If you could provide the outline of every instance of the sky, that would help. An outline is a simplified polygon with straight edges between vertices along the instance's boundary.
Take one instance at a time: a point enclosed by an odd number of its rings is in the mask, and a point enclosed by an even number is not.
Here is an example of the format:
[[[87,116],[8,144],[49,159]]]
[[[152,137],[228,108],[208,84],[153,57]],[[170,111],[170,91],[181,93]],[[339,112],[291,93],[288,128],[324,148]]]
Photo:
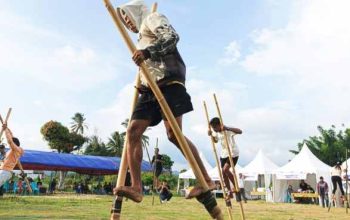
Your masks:
[[[347,10],[350,6],[350,2],[346,0],[316,0],[300,1],[254,0],[250,1],[238,0],[207,1],[191,0],[158,0],[158,11],[166,15],[180,36],[178,47],[187,67],[187,89],[193,99],[194,111],[184,116],[184,134],[190,138],[213,167],[215,162],[207,132],[206,120],[202,102],[207,101],[210,117],[217,115],[212,94],[217,94],[225,125],[243,129],[243,134],[236,137],[240,152],[239,164],[243,166],[250,162],[261,148],[277,165],[285,165],[293,156],[288,150],[296,149],[297,143],[311,136],[317,135],[317,125],[328,127],[334,125],[341,129],[341,124],[350,125],[349,77],[350,63],[350,15]],[[113,23],[102,1],[69,0],[0,0],[0,77],[3,91],[0,95],[0,111],[4,116],[9,107],[13,108],[9,126],[20,139],[24,149],[50,150],[40,133],[40,127],[49,120],[56,120],[70,127],[71,117],[77,112],[84,113],[89,128],[87,135],[97,134],[106,142],[112,131],[125,131],[121,123],[129,117],[135,76],[137,69],[131,60],[131,56]],[[149,151],[152,155],[157,137],[161,153],[167,154],[175,161],[174,170],[188,168],[188,164],[176,148],[167,140],[163,123],[145,133],[150,137]],[[114,6],[127,2],[112,0]],[[151,5],[153,1],[146,0],[147,5]],[[137,36],[130,33],[135,41]]]

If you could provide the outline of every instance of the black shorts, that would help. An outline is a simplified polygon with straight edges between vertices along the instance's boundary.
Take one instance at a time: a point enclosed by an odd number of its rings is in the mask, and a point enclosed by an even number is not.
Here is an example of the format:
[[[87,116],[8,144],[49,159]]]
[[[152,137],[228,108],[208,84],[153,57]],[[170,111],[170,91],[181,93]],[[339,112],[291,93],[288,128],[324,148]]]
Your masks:
[[[224,167],[226,163],[230,165],[229,157],[225,157],[227,158],[220,158],[221,165],[222,169]],[[232,157],[232,158],[234,165],[235,166],[236,166],[239,156],[235,157]]]
[[[155,171],[155,176],[158,178],[161,174],[163,169],[161,168],[156,168]]]
[[[138,99],[131,119],[134,120],[150,120],[150,126],[154,126],[160,123],[162,119],[166,120],[165,115],[163,114],[159,104],[156,98],[152,92],[145,92],[140,95]],[[186,92],[186,88],[179,84],[173,84],[168,86],[161,88],[162,93],[170,108],[175,118],[193,110],[193,108],[190,95]]]

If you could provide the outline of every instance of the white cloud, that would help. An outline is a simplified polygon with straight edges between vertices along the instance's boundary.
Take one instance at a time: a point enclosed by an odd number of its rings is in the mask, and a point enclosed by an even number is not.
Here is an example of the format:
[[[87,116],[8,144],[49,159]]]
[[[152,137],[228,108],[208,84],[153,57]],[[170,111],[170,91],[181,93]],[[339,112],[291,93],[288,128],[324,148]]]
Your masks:
[[[240,113],[240,122],[250,129],[261,129],[260,133],[256,132],[251,136],[254,141],[246,141],[253,146],[260,146],[268,149],[274,156],[274,160],[281,161],[281,154],[286,155],[287,149],[295,148],[296,142],[315,134],[317,125],[329,126],[335,124],[348,123],[350,119],[348,115],[350,104],[344,101],[350,97],[350,92],[348,88],[350,63],[350,27],[348,23],[350,15],[347,11],[350,5],[349,1],[309,1],[305,2],[296,2],[292,11],[290,20],[285,27],[278,29],[267,29],[255,30],[252,34],[253,45],[250,52],[243,57],[240,65],[247,71],[268,79],[275,78],[284,79],[284,98],[293,108],[282,108],[268,101],[263,106]],[[276,88],[276,94],[280,91]]]
[[[237,62],[241,56],[240,48],[237,42],[236,41],[232,41],[225,49],[224,57],[220,59],[219,60],[219,64],[226,65],[228,65],[233,64]]]

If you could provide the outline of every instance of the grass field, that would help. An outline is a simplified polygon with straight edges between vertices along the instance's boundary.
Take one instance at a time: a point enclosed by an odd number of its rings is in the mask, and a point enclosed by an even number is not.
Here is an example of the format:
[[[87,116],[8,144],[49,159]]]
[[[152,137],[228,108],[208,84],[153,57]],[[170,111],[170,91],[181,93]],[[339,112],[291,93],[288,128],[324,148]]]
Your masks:
[[[109,210],[111,206],[113,197],[109,196],[102,196],[84,195],[80,196],[72,195],[57,195],[53,196],[40,196],[8,197],[0,198],[0,220],[11,219],[109,219]],[[130,201],[123,202],[123,219],[131,220],[144,219],[148,220],[175,219],[193,220],[210,219],[203,207],[195,200],[186,200],[180,197],[174,197],[168,204],[160,204],[158,199],[155,197],[155,205],[152,207],[152,196],[146,196],[141,204],[136,204]],[[344,208],[333,208],[329,214],[327,210],[315,205],[287,204],[278,204],[266,203],[262,201],[249,201],[244,206],[247,220],[252,220],[256,219],[261,220],[297,220],[302,219],[313,220],[320,219],[329,220],[334,219],[341,220],[350,219],[350,214],[347,215]],[[239,208],[238,204],[234,202],[233,214],[235,219],[240,219]],[[217,200],[225,215],[225,219],[228,219],[226,209],[222,199]]]

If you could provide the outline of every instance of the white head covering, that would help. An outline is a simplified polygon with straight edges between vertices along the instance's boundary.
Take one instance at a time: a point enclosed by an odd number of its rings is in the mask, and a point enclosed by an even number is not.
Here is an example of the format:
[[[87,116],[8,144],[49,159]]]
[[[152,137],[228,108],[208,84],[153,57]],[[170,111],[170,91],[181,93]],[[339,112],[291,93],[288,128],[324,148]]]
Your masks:
[[[150,12],[147,7],[143,0],[133,0],[129,2],[116,8],[117,12],[117,13],[119,17],[126,27],[128,27],[121,13],[121,10],[123,10],[130,19],[133,24],[134,24],[138,31],[140,30],[140,25],[141,27],[142,22],[147,15],[149,15]]]

